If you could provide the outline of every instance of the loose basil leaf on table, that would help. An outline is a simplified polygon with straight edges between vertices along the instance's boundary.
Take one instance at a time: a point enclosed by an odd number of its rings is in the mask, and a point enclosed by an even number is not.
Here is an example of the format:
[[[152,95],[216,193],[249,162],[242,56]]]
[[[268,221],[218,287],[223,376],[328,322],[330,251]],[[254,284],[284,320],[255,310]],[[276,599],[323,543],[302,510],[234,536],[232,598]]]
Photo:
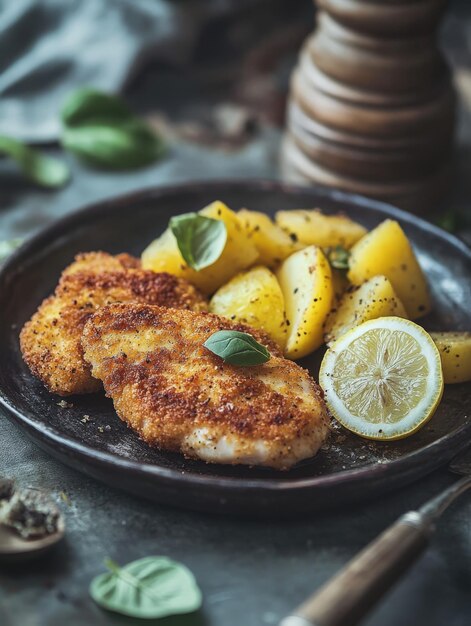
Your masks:
[[[92,121],[105,119],[109,120],[121,121],[132,120],[134,117],[129,108],[121,98],[114,96],[88,88],[83,88],[71,94],[67,99],[62,109],[61,114],[62,122],[67,126],[73,126]]]
[[[70,179],[70,174],[68,166],[63,162],[50,156],[46,156],[18,141],[12,138],[2,135],[0,138],[0,154],[8,156],[16,162],[26,177],[40,186],[54,188],[63,186]]]
[[[169,223],[170,228],[176,239],[178,247],[183,258],[190,267],[198,271],[213,264],[221,255],[224,249],[227,238],[227,230],[223,221],[205,217],[196,213],[188,213],[172,217]]]
[[[202,601],[201,592],[190,570],[182,564],[162,556],[150,556],[132,562],[122,567],[109,559],[105,559],[105,564],[110,571],[93,578],[90,587],[90,593],[95,602],[104,608],[118,613],[133,617],[149,619],[194,612],[200,608]]]
[[[471,218],[466,211],[453,207],[433,217],[433,221],[440,227],[449,232],[454,233],[460,230],[466,230],[471,228]]]
[[[153,134],[143,123],[131,121],[118,125],[113,125],[106,122],[99,122],[88,125],[68,127],[64,128],[62,136],[62,142],[65,147],[83,159],[102,167],[116,169],[129,169],[150,164],[161,156],[164,150],[164,145],[160,138]]]
[[[22,238],[15,238],[13,239],[0,241],[0,264],[18,247],[22,244],[23,240]]]
[[[147,124],[135,116],[120,98],[91,89],[84,88],[74,93],[67,99],[61,114],[63,124],[62,141],[63,146],[84,160],[97,166],[116,170],[131,169],[148,165],[161,157],[165,149],[164,142]]]
[[[239,366],[253,366],[262,364],[266,362],[270,359],[270,354],[266,347],[257,342],[252,335],[243,332],[231,330],[222,330],[215,333],[210,336],[203,345],[212,352],[223,359],[226,363]]]
[[[453,233],[457,230],[457,217],[456,212],[449,211],[436,218],[435,223],[440,227],[448,232]]]

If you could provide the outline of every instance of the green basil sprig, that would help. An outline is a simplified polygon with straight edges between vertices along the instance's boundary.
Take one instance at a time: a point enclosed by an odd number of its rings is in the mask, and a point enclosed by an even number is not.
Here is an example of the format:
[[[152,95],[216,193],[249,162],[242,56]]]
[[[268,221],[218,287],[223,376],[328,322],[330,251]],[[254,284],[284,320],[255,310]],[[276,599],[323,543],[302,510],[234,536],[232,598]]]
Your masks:
[[[187,213],[170,218],[169,226],[176,239],[178,247],[183,258],[190,267],[198,271],[213,264],[221,255],[224,249],[227,238],[227,230],[223,221],[205,217],[196,213]]]
[[[70,96],[65,103],[61,114],[63,126],[62,145],[84,160],[96,166],[118,170],[138,168],[151,163],[161,157],[165,149],[162,139],[154,133],[150,127],[132,114],[126,105],[120,98],[89,89],[81,89]]]
[[[227,363],[238,366],[253,366],[262,364],[266,362],[270,359],[270,354],[266,347],[257,342],[252,335],[243,332],[231,330],[223,330],[216,332],[209,337],[203,345],[212,352],[223,359]]]
[[[336,269],[343,270],[349,270],[349,264],[350,252],[346,249],[339,245],[335,247],[327,250],[327,256],[331,266]]]
[[[68,166],[63,162],[57,159],[42,154],[19,141],[9,137],[0,135],[0,153],[10,157],[14,160],[28,179],[41,186],[46,187],[55,188],[63,186],[70,179],[70,172]]]
[[[471,228],[471,216],[463,209],[452,207],[434,216],[433,220],[438,226],[451,233],[455,233],[461,230],[467,230]]]
[[[200,608],[202,601],[201,592],[190,570],[182,564],[162,556],[150,556],[132,562],[122,567],[109,559],[105,559],[105,565],[110,571],[93,578],[90,587],[90,593],[95,602],[106,609],[129,616],[149,619],[194,612]]]

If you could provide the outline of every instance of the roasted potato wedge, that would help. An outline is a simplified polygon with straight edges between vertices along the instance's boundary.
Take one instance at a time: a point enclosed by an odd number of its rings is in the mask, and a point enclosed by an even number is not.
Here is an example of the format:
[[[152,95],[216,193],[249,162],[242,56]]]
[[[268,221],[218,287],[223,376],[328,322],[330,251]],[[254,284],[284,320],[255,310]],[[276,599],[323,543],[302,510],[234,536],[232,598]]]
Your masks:
[[[216,314],[248,325],[264,331],[283,349],[285,345],[287,336],[287,328],[283,296],[278,282],[275,276],[268,268],[260,266],[235,276],[215,293],[210,302],[210,310]]]
[[[444,382],[448,384],[459,383],[471,381],[471,332],[431,332],[430,334],[438,348],[441,358]]]
[[[339,302],[331,311],[326,321],[325,326],[324,340],[328,345],[353,328],[367,321],[381,317],[394,316],[407,318],[406,311],[389,280],[384,276],[379,275],[370,279],[360,286],[351,286],[342,297]]]
[[[253,242],[247,237],[246,232],[236,214],[223,203],[219,201],[215,201],[200,211],[200,214],[210,218],[222,220],[226,224],[227,234],[227,239],[225,247],[220,257],[211,265],[199,271],[190,268],[184,261],[178,248],[176,240],[172,232],[168,229],[145,249],[141,258],[143,268],[152,270],[156,272],[166,272],[185,278],[204,293],[209,295],[214,292],[236,274],[254,264],[258,257],[258,251]]]
[[[285,350],[285,356],[292,359],[298,359],[317,349],[323,342],[323,326],[331,307],[334,295],[331,270],[329,263],[320,248],[313,246],[309,246],[293,254],[284,261],[278,271],[277,276],[284,298],[288,329],[288,335]]]
[[[276,223],[291,236],[295,238],[300,242],[306,245],[316,245],[322,247],[331,247],[340,246],[349,249],[368,232],[366,228],[342,214],[334,215],[325,215],[319,209],[305,210],[280,211],[276,213]]]
[[[356,243],[351,250],[348,275],[349,280],[354,284],[359,285],[376,275],[384,275],[389,279],[405,308],[410,319],[417,319],[430,311],[431,305],[427,283],[410,243],[398,222],[391,220],[386,220]]]
[[[296,251],[304,247],[298,243],[296,237],[290,237],[287,233],[274,223],[268,215],[260,212],[242,209],[237,214],[246,231],[248,237],[255,245],[259,253],[258,263],[272,268],[277,266],[286,258]]]

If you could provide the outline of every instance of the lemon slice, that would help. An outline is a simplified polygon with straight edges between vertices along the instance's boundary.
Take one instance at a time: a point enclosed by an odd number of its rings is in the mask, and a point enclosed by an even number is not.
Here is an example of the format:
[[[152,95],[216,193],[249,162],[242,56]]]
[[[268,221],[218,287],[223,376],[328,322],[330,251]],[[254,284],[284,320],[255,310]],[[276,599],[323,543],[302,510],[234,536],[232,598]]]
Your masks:
[[[325,355],[320,370],[320,384],[324,391],[327,404],[334,417],[346,428],[364,437],[379,440],[392,440],[406,437],[421,428],[435,412],[443,392],[443,378],[439,352],[429,334],[417,324],[399,317],[385,317],[366,322],[348,332],[335,341]]]

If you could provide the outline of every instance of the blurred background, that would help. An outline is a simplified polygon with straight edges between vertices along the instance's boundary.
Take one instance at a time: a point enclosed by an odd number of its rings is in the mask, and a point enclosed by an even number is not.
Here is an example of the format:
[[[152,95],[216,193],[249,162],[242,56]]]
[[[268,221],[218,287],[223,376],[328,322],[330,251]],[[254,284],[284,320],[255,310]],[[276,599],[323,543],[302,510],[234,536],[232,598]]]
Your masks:
[[[0,134],[20,140],[66,162],[71,170],[71,181],[57,190],[43,189],[25,179],[10,159],[0,159],[1,239],[27,236],[54,218],[88,202],[138,188],[187,180],[218,178],[280,177],[279,158],[291,74],[304,40],[314,28],[315,8],[310,0],[48,0],[3,0],[0,4]],[[60,110],[71,93],[85,86],[122,96],[133,112],[145,119],[166,145],[165,155],[138,169],[113,171],[88,165],[60,147],[61,133]],[[440,29],[439,42],[454,73],[454,80],[459,94],[458,121],[451,183],[436,215],[452,230],[460,221],[460,232],[469,237],[469,227],[464,225],[470,198],[471,114],[471,3],[467,0],[451,0]]]

